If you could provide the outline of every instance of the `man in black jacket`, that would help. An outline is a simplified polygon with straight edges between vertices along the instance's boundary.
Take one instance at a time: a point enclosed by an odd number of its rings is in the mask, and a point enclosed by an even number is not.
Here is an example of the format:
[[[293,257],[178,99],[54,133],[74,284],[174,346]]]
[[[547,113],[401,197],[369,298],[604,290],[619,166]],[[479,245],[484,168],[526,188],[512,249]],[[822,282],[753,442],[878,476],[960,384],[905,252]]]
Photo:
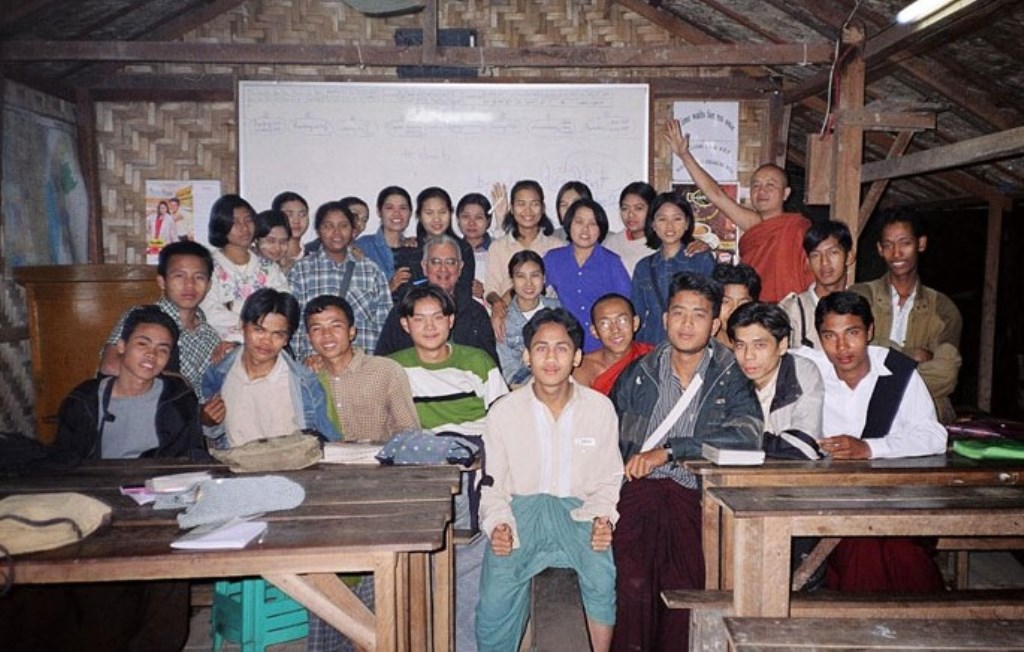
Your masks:
[[[177,346],[178,329],[173,320],[155,305],[136,308],[129,314],[116,347],[120,360],[119,376],[87,380],[76,387],[61,404],[56,445],[61,452],[78,459],[132,459],[142,457],[187,457],[195,459],[203,456],[198,401],[189,384],[180,376],[163,373]]]

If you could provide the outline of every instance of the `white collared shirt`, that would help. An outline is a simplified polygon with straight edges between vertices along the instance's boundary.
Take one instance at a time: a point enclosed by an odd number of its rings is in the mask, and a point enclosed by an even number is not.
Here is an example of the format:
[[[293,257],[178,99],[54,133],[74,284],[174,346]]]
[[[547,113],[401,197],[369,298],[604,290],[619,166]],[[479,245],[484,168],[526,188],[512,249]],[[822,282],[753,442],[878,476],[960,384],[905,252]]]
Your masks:
[[[918,372],[913,371],[888,434],[883,437],[865,440],[871,448],[871,458],[898,458],[940,454],[946,451],[947,430],[937,421],[934,404]],[[826,437],[844,434],[860,438],[866,422],[868,407],[878,379],[892,373],[883,363],[890,350],[884,347],[868,346],[870,371],[853,389],[838,377],[834,368],[823,352],[816,349],[802,348],[793,352],[807,357],[818,365],[825,387],[823,415],[823,432]]]
[[[906,339],[906,333],[910,315],[914,305],[919,284],[915,285],[914,289],[904,302],[902,306],[899,304],[900,300],[900,295],[890,283],[889,289],[892,306],[892,312],[893,318],[889,336],[889,340],[902,348]]]

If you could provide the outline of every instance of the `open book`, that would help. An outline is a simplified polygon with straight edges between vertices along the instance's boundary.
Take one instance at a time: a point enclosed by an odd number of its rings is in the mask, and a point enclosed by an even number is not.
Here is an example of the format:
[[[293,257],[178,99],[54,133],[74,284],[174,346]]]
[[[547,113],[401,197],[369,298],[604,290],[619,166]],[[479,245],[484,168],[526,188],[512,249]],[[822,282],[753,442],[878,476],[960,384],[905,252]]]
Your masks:
[[[268,524],[264,521],[252,521],[235,518],[226,523],[198,526],[183,536],[171,543],[172,548],[188,550],[208,550],[241,549],[246,547],[252,540],[261,535],[267,530]]]
[[[765,459],[765,452],[762,450],[752,450],[724,449],[709,443],[704,443],[702,446],[702,454],[704,458],[718,465],[735,466],[751,466],[764,464]]]

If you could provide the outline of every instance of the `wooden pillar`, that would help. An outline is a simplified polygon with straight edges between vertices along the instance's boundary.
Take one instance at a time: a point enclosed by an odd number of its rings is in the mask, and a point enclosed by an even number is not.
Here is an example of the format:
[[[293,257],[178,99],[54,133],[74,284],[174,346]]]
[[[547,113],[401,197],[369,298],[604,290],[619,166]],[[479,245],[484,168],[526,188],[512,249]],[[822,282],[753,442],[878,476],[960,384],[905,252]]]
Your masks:
[[[438,0],[427,0],[422,16],[423,20],[422,48],[424,65],[434,65],[437,63],[438,31]]]
[[[93,100],[88,90],[80,88],[76,93],[76,107],[79,162],[86,188],[89,211],[88,238],[88,263],[104,263],[103,248],[102,217],[100,193],[97,140],[96,136],[95,115]]]
[[[993,198],[989,204],[987,226],[986,253],[981,318],[981,328],[979,358],[977,399],[978,407],[985,411],[991,411],[994,353],[1001,233],[1004,203]]]
[[[859,234],[859,219],[861,184],[861,169],[863,153],[863,127],[857,124],[847,124],[840,120],[833,135],[832,177],[830,219],[843,222],[849,227],[855,243]],[[865,66],[862,54],[864,39],[863,28],[852,25],[843,30],[843,48],[851,48],[838,72],[839,80],[838,110],[844,114],[857,114],[863,110],[865,91]],[[855,266],[851,264],[849,272],[850,283],[854,280]]]
[[[768,130],[768,140],[762,156],[762,163],[772,163],[784,169],[786,164],[789,132],[789,125],[792,106],[784,104],[783,96],[781,91],[773,91],[769,97]]]

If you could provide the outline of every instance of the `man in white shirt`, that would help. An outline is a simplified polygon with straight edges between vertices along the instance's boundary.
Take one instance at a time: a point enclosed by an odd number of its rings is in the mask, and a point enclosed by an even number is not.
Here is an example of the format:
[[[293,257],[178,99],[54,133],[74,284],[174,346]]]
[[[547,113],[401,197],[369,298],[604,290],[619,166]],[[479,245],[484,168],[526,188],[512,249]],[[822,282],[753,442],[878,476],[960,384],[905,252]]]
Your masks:
[[[618,448],[618,423],[612,403],[601,394],[571,381],[571,372],[581,361],[583,333],[578,321],[563,308],[541,309],[524,328],[525,361],[533,371],[533,380],[494,405],[488,416],[484,438],[487,455],[487,469],[494,482],[482,490],[480,510],[481,528],[491,541],[485,556],[476,621],[477,643],[481,650],[517,650],[526,624],[530,579],[548,567],[572,568],[577,572],[593,650],[609,650],[615,616],[615,568],[610,548],[624,466]]]
[[[823,364],[818,350],[808,349],[818,363],[825,385],[823,428],[826,437],[819,442],[821,449],[837,460],[910,457],[945,453],[947,432],[937,419],[933,403],[924,382],[914,368],[916,362],[897,351],[869,345],[874,333],[874,321],[868,300],[850,291],[833,292],[820,300],[814,317],[825,357]],[[843,539],[829,558],[825,585],[831,589],[856,592],[890,591],[909,592],[942,591],[944,586],[928,542],[920,539],[888,537]]]

